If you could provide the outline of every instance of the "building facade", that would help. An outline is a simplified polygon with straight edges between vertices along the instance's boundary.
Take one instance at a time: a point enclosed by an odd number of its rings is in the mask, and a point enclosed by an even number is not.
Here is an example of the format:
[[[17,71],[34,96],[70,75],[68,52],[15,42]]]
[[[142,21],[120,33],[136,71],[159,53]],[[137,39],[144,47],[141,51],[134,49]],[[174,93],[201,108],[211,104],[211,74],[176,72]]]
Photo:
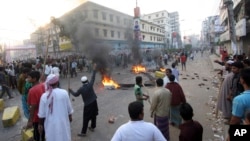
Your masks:
[[[165,28],[165,41],[168,48],[172,48],[170,47],[176,48],[180,48],[181,46],[181,38],[180,29],[179,16],[178,12],[174,12],[170,13],[165,10],[161,11],[148,14],[142,16],[142,20],[143,19],[150,22],[160,25],[160,26]]]
[[[82,45],[79,40],[89,39],[87,40],[97,43],[109,45],[114,50],[118,50],[129,49],[131,45],[133,38],[133,25],[134,20],[132,16],[128,15],[101,5],[88,1],[74,9],[66,13],[61,17],[56,19],[56,23],[51,20],[51,23],[33,33],[31,39],[38,45],[42,48],[40,52],[44,52],[44,48],[46,45],[46,41],[50,35],[49,39],[48,50],[49,54],[59,54],[58,56],[64,55],[70,51],[72,52],[81,53],[82,51]],[[153,45],[156,47],[162,45],[162,41],[159,39],[157,40],[157,33],[152,32],[148,32],[145,36],[151,33],[156,39],[154,40],[149,40],[145,43],[142,39],[142,46],[152,47]]]
[[[142,19],[151,23],[157,24],[158,25],[164,28],[165,30],[165,41],[166,45],[168,48],[171,47],[171,42],[172,44],[171,39],[172,41],[171,36],[171,30],[170,21],[170,17],[169,13],[165,10],[161,11],[160,11],[144,15],[142,15]]]
[[[221,25],[224,26],[225,26],[225,31],[224,33],[220,35],[220,40],[223,44],[224,47],[226,47],[230,54],[239,54],[246,53],[250,58],[250,49],[249,51],[250,45],[250,1],[248,0],[221,0],[220,5],[220,15]],[[228,10],[225,4],[229,1],[232,1],[233,3],[234,18],[236,25],[235,23],[236,39],[236,45],[233,45],[231,41],[229,25],[228,18]]]
[[[176,48],[180,48],[182,45],[181,34],[180,30],[180,26],[179,13],[177,12],[171,12],[170,14],[169,12],[170,18],[171,34],[173,47]]]
[[[160,26],[160,25],[149,22],[144,20],[140,20],[141,42],[141,48],[146,49],[155,49],[155,48],[159,49],[163,49],[165,46],[165,31],[164,27]]]

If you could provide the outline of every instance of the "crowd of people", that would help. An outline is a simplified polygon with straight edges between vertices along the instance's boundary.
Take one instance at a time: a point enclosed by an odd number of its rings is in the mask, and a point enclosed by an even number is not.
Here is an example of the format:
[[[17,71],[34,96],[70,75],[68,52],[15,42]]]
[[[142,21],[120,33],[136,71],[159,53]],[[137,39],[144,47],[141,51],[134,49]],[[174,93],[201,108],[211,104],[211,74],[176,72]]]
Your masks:
[[[87,136],[87,130],[94,132],[96,127],[98,110],[97,96],[93,87],[95,80],[96,72],[96,64],[86,65],[85,57],[76,58],[55,60],[48,57],[44,63],[44,59],[38,57],[35,63],[17,63],[9,64],[4,67],[0,67],[0,80],[2,88],[1,98],[6,91],[10,99],[13,98],[10,89],[17,88],[22,97],[22,105],[24,114],[27,119],[27,124],[24,129],[34,128],[33,138],[37,141],[58,141],[71,141],[70,121],[72,123],[72,115],[74,111],[70,102],[69,95],[77,97],[81,95],[84,104],[83,113],[83,122],[81,131],[77,135],[81,137]],[[165,72],[166,74],[164,78],[158,78],[155,82],[157,87],[152,98],[151,98],[140,89],[144,86],[142,76],[136,76],[134,89],[135,101],[128,104],[128,112],[130,116],[130,121],[117,129],[111,140],[114,141],[130,140],[145,141],[157,140],[162,141],[170,140],[169,126],[171,125],[180,129],[179,141],[202,141],[203,128],[199,122],[192,119],[193,115],[193,111],[192,107],[186,100],[184,92],[179,84],[179,70],[175,67],[179,61],[182,65],[182,71],[186,70],[185,64],[187,60],[187,55],[181,52],[178,62],[173,61],[171,68],[167,68]],[[68,87],[68,92],[60,87],[59,79],[67,77],[68,73],[70,77],[77,77],[76,68],[81,71],[85,69],[93,74],[90,80],[85,76],[81,77],[82,86],[76,91]],[[154,120],[154,124],[143,121],[144,115],[144,100],[148,100],[151,104],[150,108],[151,116]],[[6,76],[10,75],[13,68],[17,82],[13,81],[13,85],[7,86]],[[90,127],[87,125],[91,122]]]

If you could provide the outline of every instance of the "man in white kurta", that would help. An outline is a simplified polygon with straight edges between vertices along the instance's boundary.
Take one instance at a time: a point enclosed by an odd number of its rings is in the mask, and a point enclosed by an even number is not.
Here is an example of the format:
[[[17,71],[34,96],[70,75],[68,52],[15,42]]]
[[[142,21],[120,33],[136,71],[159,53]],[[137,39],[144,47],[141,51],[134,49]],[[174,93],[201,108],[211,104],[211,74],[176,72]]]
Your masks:
[[[120,126],[116,131],[111,140],[112,141],[166,141],[166,140],[158,128],[154,125],[152,123],[146,122],[143,120],[144,114],[143,105],[141,102],[137,101],[130,103],[128,109],[129,109],[129,113],[131,120],[128,122]]]
[[[69,96],[66,90],[58,88],[55,85],[59,80],[58,76],[54,75],[55,74],[51,74],[47,77],[46,82],[48,86],[48,90],[42,96],[40,102],[38,115],[40,119],[44,119],[44,125],[46,141],[71,141],[71,139],[70,120],[72,120],[71,116],[73,112],[73,109],[70,100]]]

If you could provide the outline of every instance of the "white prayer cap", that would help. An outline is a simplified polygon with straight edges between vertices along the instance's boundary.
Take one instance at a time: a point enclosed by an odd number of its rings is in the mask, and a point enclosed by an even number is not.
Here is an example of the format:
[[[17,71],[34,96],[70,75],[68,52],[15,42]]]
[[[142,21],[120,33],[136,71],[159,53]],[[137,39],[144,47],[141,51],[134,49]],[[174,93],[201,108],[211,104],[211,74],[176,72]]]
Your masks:
[[[231,64],[235,62],[231,60],[228,60],[226,63],[231,65]]]
[[[85,82],[89,79],[85,76],[83,76],[81,79],[82,82]]]
[[[58,76],[54,74],[49,74],[51,75],[48,75],[46,79],[46,83],[49,85],[54,84],[59,81],[59,77]]]

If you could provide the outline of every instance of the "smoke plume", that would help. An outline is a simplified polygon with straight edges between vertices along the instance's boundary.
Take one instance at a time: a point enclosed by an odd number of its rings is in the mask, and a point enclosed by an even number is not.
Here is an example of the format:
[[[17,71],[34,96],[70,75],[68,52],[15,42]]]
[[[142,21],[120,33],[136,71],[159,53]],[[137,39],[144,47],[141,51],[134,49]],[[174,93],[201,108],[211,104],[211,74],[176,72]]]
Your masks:
[[[89,59],[96,63],[99,70],[103,73],[107,73],[107,69],[111,66],[109,62],[109,54],[111,50],[111,46],[96,38],[92,34],[95,29],[95,27],[91,24],[85,21],[85,20],[84,16],[80,15],[78,16],[80,17],[69,17],[66,20],[62,21],[63,31],[64,29],[64,34],[69,36],[76,52],[86,56]]]

